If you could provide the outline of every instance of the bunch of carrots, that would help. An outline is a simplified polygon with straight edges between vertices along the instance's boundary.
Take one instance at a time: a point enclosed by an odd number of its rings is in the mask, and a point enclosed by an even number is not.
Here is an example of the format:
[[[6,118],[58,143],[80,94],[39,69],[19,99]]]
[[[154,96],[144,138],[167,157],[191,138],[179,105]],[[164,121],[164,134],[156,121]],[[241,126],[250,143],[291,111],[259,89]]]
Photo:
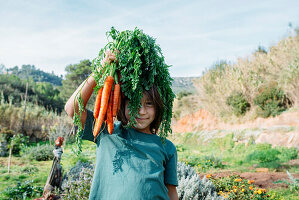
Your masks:
[[[121,105],[121,89],[120,84],[118,81],[120,78],[120,73],[115,73],[115,69],[114,71],[112,66],[111,73],[107,76],[104,82],[104,85],[98,91],[98,92],[94,106],[94,112],[95,124],[93,132],[94,139],[94,141],[99,133],[99,132],[104,121],[107,126],[107,127],[109,134],[112,134],[114,127],[113,122],[115,117],[116,117]]]

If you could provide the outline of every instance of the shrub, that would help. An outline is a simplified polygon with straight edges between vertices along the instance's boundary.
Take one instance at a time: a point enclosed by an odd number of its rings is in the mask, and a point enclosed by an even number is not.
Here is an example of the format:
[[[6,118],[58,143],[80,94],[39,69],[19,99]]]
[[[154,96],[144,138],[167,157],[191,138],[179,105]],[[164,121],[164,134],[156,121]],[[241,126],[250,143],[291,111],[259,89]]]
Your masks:
[[[72,168],[68,174],[68,178],[63,181],[62,187],[64,190],[65,195],[61,196],[63,200],[68,199],[77,199],[88,200],[91,185],[93,176],[94,169],[92,165],[88,163],[83,163],[79,161],[80,162],[77,162],[76,166]]]
[[[226,199],[234,200],[245,199],[261,200],[262,199],[272,199],[272,198],[267,192],[265,189],[257,188],[254,184],[253,186],[254,181],[252,180],[248,180],[240,178],[241,177],[236,175],[220,178],[216,178],[210,175],[209,174],[210,179],[214,184],[219,195],[223,196]]]
[[[192,92],[186,91],[183,91],[179,92],[176,96],[178,100],[181,100],[183,97],[188,96],[192,94]]]
[[[31,160],[43,161],[50,160],[54,158],[54,154],[53,153],[54,147],[49,145],[39,145],[35,147],[30,147],[25,150],[25,155]]]
[[[278,156],[280,160],[284,162],[294,159],[296,159],[298,155],[298,150],[294,147],[289,148],[285,147],[277,147],[274,149],[276,149],[281,152],[280,153]]]
[[[291,192],[299,192],[299,179],[295,178],[287,171],[288,176],[290,180],[290,181],[285,180],[281,180],[274,182],[277,183],[284,183],[288,185],[290,189]]]
[[[207,199],[212,200],[222,199],[221,197],[217,196],[216,189],[212,182],[205,178],[201,179],[200,179],[199,175],[196,174],[194,169],[191,167],[184,164],[186,163],[178,162],[177,170],[178,180],[178,185],[177,189],[178,195],[180,200],[185,200],[189,199],[196,200],[196,199],[201,200]]]
[[[30,175],[35,173],[39,171],[40,170],[36,167],[34,166],[28,166],[24,168],[23,167],[22,172]]]
[[[21,151],[29,142],[29,137],[22,134],[18,134],[16,133],[12,130],[5,128],[4,128],[0,130],[0,139],[1,147],[0,151],[2,151],[3,156],[9,155],[8,154],[9,149],[11,145],[12,143],[13,145],[12,154],[15,155],[19,155]]]
[[[273,148],[269,149],[261,150],[258,149],[256,150],[252,153],[247,156],[246,160],[250,162],[251,161],[258,161],[260,166],[263,167],[276,168],[280,166],[278,156],[281,153],[276,149],[272,149]]]
[[[242,93],[237,93],[229,96],[226,100],[226,104],[230,106],[233,110],[233,112],[236,116],[240,116],[245,114],[250,108],[250,105],[245,97]]]
[[[29,198],[39,196],[41,196],[44,188],[35,186],[32,185],[33,181],[27,181],[23,183],[18,182],[16,186],[6,188],[2,193],[11,200],[16,200]]]
[[[186,156],[180,160],[184,162],[184,163],[193,167],[198,171],[201,172],[205,172],[212,168],[223,168],[222,160],[212,155],[209,156],[199,157],[195,155],[187,156]]]
[[[261,110],[261,113],[257,113],[263,117],[275,116],[286,110],[290,103],[290,102],[286,96],[283,91],[275,86],[270,86],[268,87],[264,87],[260,88],[259,93],[254,99],[254,104],[258,106]]]

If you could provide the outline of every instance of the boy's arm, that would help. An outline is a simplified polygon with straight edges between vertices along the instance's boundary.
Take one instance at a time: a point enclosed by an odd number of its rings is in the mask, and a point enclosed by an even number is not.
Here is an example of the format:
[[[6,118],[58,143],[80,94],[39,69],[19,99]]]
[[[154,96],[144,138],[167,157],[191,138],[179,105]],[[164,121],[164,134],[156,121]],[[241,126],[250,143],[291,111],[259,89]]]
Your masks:
[[[84,127],[87,115],[87,111],[86,111],[85,107],[93,92],[93,88],[96,86],[96,82],[93,77],[92,75],[87,79],[85,85],[84,82],[80,85],[68,100],[66,103],[64,108],[68,115],[68,117],[69,115],[72,119],[74,115],[74,112],[78,113],[78,109],[79,110],[77,99],[75,102],[75,111],[74,110],[74,100],[76,95],[81,88],[83,83],[84,85],[81,91],[81,95],[83,100],[84,110],[84,112],[82,112],[81,119],[82,126]]]
[[[66,103],[64,108],[68,115],[68,117],[69,115],[72,119],[74,115],[74,100],[76,95],[84,83],[83,89],[82,87],[81,94],[83,101],[84,108],[84,112],[82,112],[81,119],[82,127],[84,128],[85,123],[87,115],[87,111],[86,111],[85,107],[93,92],[93,88],[96,86],[96,82],[93,77],[93,73],[86,81],[86,82],[84,85],[85,80],[76,90],[68,100]],[[106,52],[105,53],[105,57],[102,63],[103,66],[104,64],[104,63],[108,62],[110,63],[115,61],[116,60],[116,56],[115,53],[108,51]],[[75,106],[75,111],[77,114],[79,109],[77,100],[76,99]]]
[[[168,184],[166,184],[166,186],[168,190],[168,195],[170,200],[179,200],[178,195],[176,190],[176,186]]]

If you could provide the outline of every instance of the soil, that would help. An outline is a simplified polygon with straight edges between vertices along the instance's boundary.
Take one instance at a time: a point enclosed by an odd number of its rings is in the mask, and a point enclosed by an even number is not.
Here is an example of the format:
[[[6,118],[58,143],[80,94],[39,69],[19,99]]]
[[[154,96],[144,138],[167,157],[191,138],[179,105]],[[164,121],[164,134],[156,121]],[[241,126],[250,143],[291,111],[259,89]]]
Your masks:
[[[221,172],[219,173],[212,173],[212,176],[217,178],[230,176],[233,175],[239,175],[241,178],[249,180],[253,180],[255,181],[254,183],[257,187],[264,188],[287,188],[287,184],[281,183],[277,183],[277,184],[274,182],[281,180],[285,180],[290,181],[288,176],[286,173],[282,172],[246,172],[242,173],[238,172]],[[299,178],[299,174],[292,174],[293,177],[298,178]]]

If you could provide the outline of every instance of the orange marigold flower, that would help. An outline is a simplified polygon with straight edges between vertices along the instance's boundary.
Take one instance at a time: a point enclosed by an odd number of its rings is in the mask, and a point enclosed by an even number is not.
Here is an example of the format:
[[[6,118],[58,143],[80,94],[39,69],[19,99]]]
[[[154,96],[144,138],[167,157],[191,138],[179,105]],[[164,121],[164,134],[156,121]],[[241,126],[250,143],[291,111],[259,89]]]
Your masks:
[[[211,174],[207,174],[206,177],[207,178],[211,178]]]
[[[232,190],[236,193],[237,191],[237,189]]]
[[[234,184],[233,188],[237,188]]]
[[[248,187],[250,188],[248,189],[253,190],[253,187],[251,186]]]
[[[254,190],[254,194],[257,194],[259,192],[255,191]]]

